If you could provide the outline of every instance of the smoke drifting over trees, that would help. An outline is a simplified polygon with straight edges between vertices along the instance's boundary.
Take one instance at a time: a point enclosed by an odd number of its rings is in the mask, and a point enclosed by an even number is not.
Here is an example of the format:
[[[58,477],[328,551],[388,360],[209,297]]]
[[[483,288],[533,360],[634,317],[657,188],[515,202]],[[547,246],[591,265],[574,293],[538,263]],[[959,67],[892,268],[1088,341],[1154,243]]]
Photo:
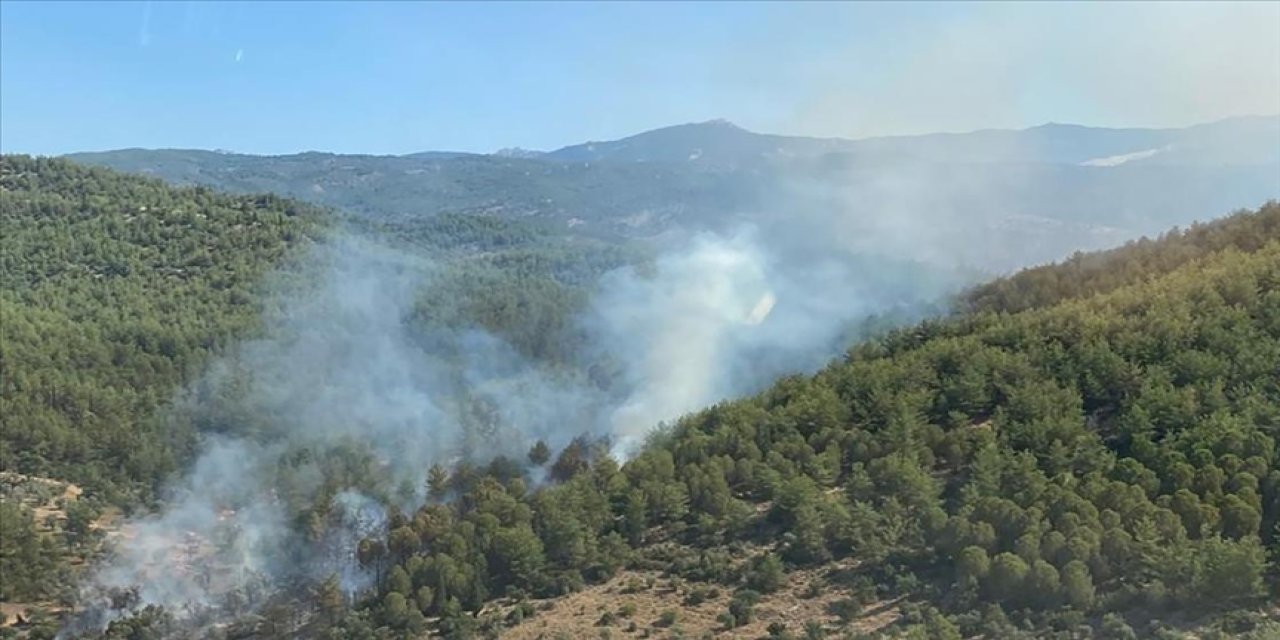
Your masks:
[[[886,235],[869,226],[843,228],[823,215],[667,242],[648,259],[571,240],[542,240],[509,223],[470,217],[445,218],[418,229],[391,227],[316,234],[304,258],[278,259],[264,298],[237,291],[232,299],[257,309],[230,339],[203,338],[214,358],[189,360],[191,381],[161,406],[162,428],[185,468],[119,530],[110,555],[89,571],[66,635],[168,623],[195,630],[292,611],[317,625],[321,606],[329,623],[420,633],[434,616],[440,629],[464,623],[505,591],[548,598],[608,578],[661,537],[722,551],[726,540],[767,542],[780,526],[795,531],[776,546],[784,569],[857,552],[874,564],[896,549],[950,549],[944,519],[968,518],[938,492],[969,482],[970,435],[1009,464],[1032,465],[1043,448],[1054,479],[1073,457],[1119,481],[1141,481],[1149,501],[1163,487],[1090,426],[1125,408],[1113,389],[1135,389],[1144,372],[1169,359],[1168,384],[1225,376],[1216,359],[1142,348],[1143,330],[1115,346],[1131,364],[1071,341],[1069,352],[1096,375],[1062,365],[1035,308],[1078,293],[1140,281],[1142,274],[1181,269],[1181,283],[1193,274],[1184,243],[1220,253],[1252,252],[1249,269],[1267,269],[1275,206],[1206,230],[1021,275],[968,301],[995,312],[935,321],[870,342],[813,378],[787,377],[759,396],[722,404],[720,400],[760,390],[788,372],[815,370],[850,342],[869,313],[907,316],[961,277],[920,266],[949,241],[942,233],[910,254],[911,220],[896,220]],[[1257,598],[1274,487],[1267,456],[1224,454],[1221,464],[1237,475],[1211,481],[1240,495],[1203,493],[1220,510],[1222,548],[1195,542],[1186,553],[1240,553],[1251,581],[1230,597]],[[1119,556],[1087,569],[1053,554],[1026,560],[1027,576],[1070,575],[1074,601],[1091,608],[1111,589],[1103,571],[1128,571]],[[227,201],[190,189],[179,194],[220,204],[229,220],[289,239],[297,232],[265,226],[294,205],[270,199]],[[107,176],[57,163],[19,163],[24,176],[78,174],[88,205]],[[1024,605],[1018,579],[984,578],[976,568],[970,596]],[[1269,331],[1262,288],[1223,281],[1222,300],[1259,305],[1257,331]],[[142,250],[102,266],[87,256],[88,275],[156,272]],[[1011,535],[974,537],[992,563],[1012,566]],[[194,234],[203,219],[166,204],[158,228]],[[178,254],[179,268],[208,267],[210,291],[222,285],[218,256]],[[183,353],[182,341],[134,338],[157,353]],[[756,584],[749,568],[714,573],[727,584]],[[1271,373],[1262,350],[1241,385]],[[118,234],[138,208],[103,215]],[[1008,348],[1004,324],[1015,327],[1027,361]],[[42,286],[39,251],[24,261]],[[1092,443],[1074,453],[1045,439]],[[998,485],[983,480],[974,490],[1001,496]],[[660,422],[677,424],[640,446]],[[919,351],[927,367],[896,356]],[[1249,342],[1243,330],[1232,329],[1233,345]],[[1202,483],[1171,462],[1197,492]],[[1107,322],[1132,322],[1108,307]],[[985,337],[965,337],[973,326],[987,326]],[[39,233],[35,212],[20,219]],[[997,313],[1031,306],[1025,317]]]
[[[193,422],[205,436],[191,471],[170,486],[160,511],[126,523],[123,543],[96,573],[84,595],[88,603],[138,586],[134,607],[159,604],[172,614],[205,617],[250,610],[282,585],[337,575],[346,593],[355,593],[373,578],[356,560],[356,544],[386,524],[385,504],[410,512],[427,499],[427,470],[434,464],[483,464],[496,457],[519,458],[537,440],[559,449],[581,434],[610,443],[615,456],[631,455],[654,426],[718,401],[757,390],[782,374],[813,369],[834,354],[855,320],[886,307],[885,299],[861,298],[851,284],[867,279],[827,263],[825,270],[788,260],[747,229],[728,237],[705,232],[640,265],[623,267],[602,275],[589,302],[572,320],[571,363],[558,365],[527,358],[500,336],[477,327],[422,322],[423,309],[432,317],[459,317],[462,301],[437,290],[455,266],[344,231],[318,243],[300,268],[276,275],[264,308],[265,327],[260,337],[234,346],[173,401],[168,420]],[[585,374],[595,366],[613,372],[604,383]]]

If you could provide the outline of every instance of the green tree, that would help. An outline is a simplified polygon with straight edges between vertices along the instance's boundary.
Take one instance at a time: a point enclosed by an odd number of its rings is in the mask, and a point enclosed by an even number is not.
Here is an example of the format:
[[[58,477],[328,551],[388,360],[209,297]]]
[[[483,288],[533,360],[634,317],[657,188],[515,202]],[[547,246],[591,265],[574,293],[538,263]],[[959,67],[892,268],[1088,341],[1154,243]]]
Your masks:
[[[1006,553],[997,554],[992,561],[987,583],[995,597],[1003,601],[1014,602],[1019,602],[1023,600],[1025,595],[1024,589],[1030,569],[1022,559],[1011,553]]]
[[[528,460],[536,467],[542,467],[550,460],[551,450],[544,441],[538,440],[531,448],[528,453]]]
[[[335,624],[342,617],[345,601],[336,575],[331,575],[316,587],[314,594],[316,605],[323,619],[330,625]]]
[[[1088,567],[1082,561],[1074,560],[1065,565],[1062,572],[1062,582],[1063,594],[1069,606],[1082,611],[1089,611],[1093,608],[1095,600],[1095,588]]]
[[[956,570],[958,579],[962,584],[977,585],[987,576],[990,570],[990,561],[985,550],[976,546],[968,546],[962,550],[956,559]]]
[[[754,562],[754,566],[747,576],[747,586],[754,591],[767,594],[778,590],[783,584],[785,580],[785,570],[781,561],[776,555],[767,553],[758,557]]]
[[[429,469],[427,481],[427,488],[428,496],[433,500],[438,502],[443,500],[449,492],[449,475],[447,470],[439,464],[435,464]]]

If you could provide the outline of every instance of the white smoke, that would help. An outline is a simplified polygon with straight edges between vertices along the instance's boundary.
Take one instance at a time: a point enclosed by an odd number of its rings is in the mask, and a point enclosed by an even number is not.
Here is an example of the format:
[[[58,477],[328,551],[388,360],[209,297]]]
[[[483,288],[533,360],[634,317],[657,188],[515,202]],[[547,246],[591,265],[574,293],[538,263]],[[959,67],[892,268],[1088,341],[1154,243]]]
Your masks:
[[[183,482],[173,489],[165,511],[132,520],[121,529],[108,559],[98,570],[84,597],[84,605],[104,609],[113,592],[136,589],[137,605],[161,605],[178,616],[200,615],[223,604],[210,595],[237,591],[243,595],[272,572],[287,530],[283,509],[279,509],[257,469],[271,449],[252,446],[244,441],[211,440]]]
[[[895,281],[892,268],[864,269],[810,240],[797,244],[744,227],[731,234],[702,233],[658,258],[650,269],[626,268],[605,276],[586,320],[598,344],[620,357],[630,394],[610,412],[608,430],[615,440],[614,453],[624,457],[632,453],[654,426],[716,402],[760,390],[781,375],[815,370],[841,350],[854,324],[872,313],[914,306],[939,294],[944,288],[921,280],[907,285]]]
[[[620,381],[607,390],[588,382],[588,375],[553,370],[524,358],[503,339],[480,330],[416,326],[415,305],[452,305],[461,301],[432,297],[432,281],[446,267],[366,240],[344,237],[318,245],[310,265],[311,280],[282,278],[266,309],[264,336],[235,347],[174,404],[177,417],[195,421],[209,438],[188,475],[166,497],[163,511],[128,522],[112,556],[94,573],[83,598],[101,612],[110,593],[137,586],[137,606],[162,605],[175,616],[209,620],[254,609],[284,586],[336,576],[349,598],[372,585],[372,576],[353,559],[359,540],[385,530],[387,503],[411,511],[425,499],[425,476],[431,465],[466,458],[479,463],[498,454],[520,457],[536,439],[557,447],[584,433],[611,437],[615,454],[626,458],[655,426],[722,399],[760,389],[779,375],[818,367],[840,348],[839,338],[849,320],[890,302],[857,283],[865,277],[839,261],[796,261],[763,244],[758,233],[748,230],[729,235],[701,234],[644,265],[606,273],[578,324],[592,343],[584,352],[617,363]],[[340,486],[332,484],[329,452],[338,449],[361,465]],[[301,533],[297,518],[318,501],[329,505],[327,518]],[[94,619],[97,627],[117,611]],[[409,486],[411,496],[392,490]]]
[[[323,551],[310,569],[311,578],[317,582],[331,576],[337,576],[342,592],[351,598],[372,586],[372,576],[356,562],[356,551],[361,540],[385,531],[387,526],[387,514],[385,506],[356,491],[344,490],[334,497],[339,525],[331,529],[322,546]]]
[[[621,353],[633,394],[611,414],[610,425],[619,452],[627,452],[657,422],[691,411],[727,392],[727,373],[722,367],[732,334],[747,326],[755,303],[769,293],[761,258],[745,237],[722,239],[705,234],[695,239],[688,251],[660,257],[650,278],[630,268],[606,276],[592,310],[602,343]]]

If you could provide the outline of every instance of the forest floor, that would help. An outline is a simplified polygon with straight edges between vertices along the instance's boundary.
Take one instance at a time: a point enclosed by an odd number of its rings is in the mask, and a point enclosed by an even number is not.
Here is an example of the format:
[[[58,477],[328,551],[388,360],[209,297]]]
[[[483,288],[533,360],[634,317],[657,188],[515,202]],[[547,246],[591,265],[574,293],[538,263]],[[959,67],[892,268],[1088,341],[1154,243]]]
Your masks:
[[[656,571],[624,571],[608,581],[562,597],[532,601],[537,614],[504,631],[501,637],[508,640],[554,640],[558,638],[757,638],[768,635],[768,626],[781,622],[793,633],[802,633],[805,623],[817,620],[828,632],[844,629],[870,633],[884,629],[900,617],[896,601],[872,603],[864,608],[861,616],[845,627],[828,609],[831,604],[851,595],[847,589],[829,584],[823,577],[837,567],[827,566],[820,569],[792,572],[781,589],[763,596],[755,607],[752,622],[740,627],[727,630],[717,618],[727,611],[734,590],[721,585],[666,578]],[[686,597],[696,589],[715,590],[716,595],[698,604],[686,603]],[[675,612],[675,621],[668,625],[663,618],[666,612]],[[508,613],[514,605],[506,605],[502,613]],[[629,616],[623,615],[625,609],[634,609]],[[606,620],[606,613],[612,613],[612,621]]]
[[[81,487],[73,483],[51,478],[5,471],[0,473],[0,498],[16,501],[30,510],[36,527],[42,536],[55,536],[62,529],[67,517],[66,506],[80,498],[84,492]],[[66,609],[52,601],[35,602],[0,602],[0,628],[21,624],[35,613],[56,614]],[[93,524],[94,528],[108,530],[113,527],[118,514],[114,510],[98,518]],[[69,559],[72,565],[84,564],[84,558],[78,555]]]
[[[32,510],[36,525],[43,530],[52,531],[57,524],[66,518],[65,505],[78,499],[83,493],[83,489],[77,485],[56,479],[5,471],[0,473],[0,497],[15,500]]]

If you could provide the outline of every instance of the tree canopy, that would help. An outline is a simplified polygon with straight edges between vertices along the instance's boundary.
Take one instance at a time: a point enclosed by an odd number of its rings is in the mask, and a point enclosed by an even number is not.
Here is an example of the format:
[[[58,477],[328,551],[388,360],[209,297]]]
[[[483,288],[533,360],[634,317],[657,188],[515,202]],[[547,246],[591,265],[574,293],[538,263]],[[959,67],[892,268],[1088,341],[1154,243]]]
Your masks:
[[[862,341],[813,376],[787,376],[757,395],[708,407],[656,432],[633,459],[616,460],[605,442],[583,436],[556,452],[541,441],[517,458],[421,461],[425,505],[402,512],[382,486],[389,508],[388,526],[353,545],[356,559],[373,580],[362,592],[346,594],[326,575],[221,630],[227,637],[458,638],[488,636],[535,614],[528,599],[560,597],[628,571],[646,570],[726,591],[720,633],[750,625],[760,602],[785,589],[795,573],[833,566],[827,587],[842,594],[828,618],[851,622],[872,602],[897,602],[903,615],[887,633],[924,638],[974,637],[1117,637],[1164,632],[1139,620],[1167,615],[1220,616],[1231,630],[1254,622],[1229,617],[1275,601],[1280,533],[1280,205],[1274,203],[1187,231],[1023,272],[965,293],[957,312]],[[286,265],[332,221],[330,213],[271,196],[226,196],[46,159],[6,156],[0,164],[0,230],[4,239],[0,335],[0,470],[75,481],[111,505],[142,501],[192,453],[198,426],[165,419],[160,407],[216,353],[257,330],[262,276]],[[459,311],[421,305],[417,321],[445,325],[478,322],[540,362],[567,362],[574,328],[565,321],[583,302],[590,276],[634,257],[617,248],[593,247],[578,255],[511,224],[461,217],[413,228],[380,227],[391,236],[450,252],[455,262],[443,292],[484,291]],[[54,596],[39,581],[52,570],[53,542],[34,528],[29,508],[0,500],[0,599]],[[319,473],[331,487],[377,487],[377,465],[354,446],[325,454]],[[333,521],[333,491],[303,505],[288,502],[288,468],[282,462],[280,491],[299,540],[319,540]],[[168,637],[186,632],[171,613],[149,607],[108,626],[104,637]],[[93,514],[68,512],[62,543],[72,544]],[[683,616],[674,609],[662,612],[657,628],[679,627]],[[494,616],[497,602],[516,603],[509,617]],[[702,585],[685,602],[712,599]],[[771,636],[792,633],[779,621]]]

